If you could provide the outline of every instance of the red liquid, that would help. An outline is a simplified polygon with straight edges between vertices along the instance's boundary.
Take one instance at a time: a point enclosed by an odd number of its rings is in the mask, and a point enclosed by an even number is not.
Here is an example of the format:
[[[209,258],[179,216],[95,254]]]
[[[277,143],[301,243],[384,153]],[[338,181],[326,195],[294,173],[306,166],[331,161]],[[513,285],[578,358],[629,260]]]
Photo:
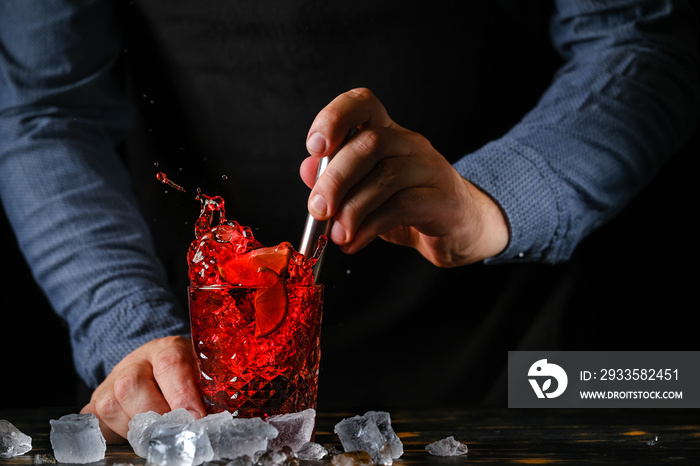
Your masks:
[[[200,387],[206,408],[211,413],[227,410],[241,417],[265,417],[271,415],[296,412],[316,407],[320,353],[322,286],[301,287],[289,286],[289,309],[286,317],[279,329],[267,336],[256,338],[255,333],[254,289],[242,287],[219,287],[190,289],[190,308],[193,342],[200,372]]]
[[[175,183],[169,179],[165,173],[161,172],[157,173],[156,178],[164,184],[166,184],[180,191],[185,192],[185,189],[181,186]]]
[[[200,196],[202,210],[196,226],[196,240],[191,244],[188,255],[190,281],[189,298],[193,345],[200,375],[199,384],[205,406],[210,413],[227,410],[241,417],[258,417],[302,411],[316,406],[322,307],[322,286],[314,284],[312,268],[325,243],[325,238],[314,257],[308,260],[285,242],[275,248],[265,248],[255,240],[249,228],[225,220],[223,199]],[[212,225],[218,215],[218,224]]]

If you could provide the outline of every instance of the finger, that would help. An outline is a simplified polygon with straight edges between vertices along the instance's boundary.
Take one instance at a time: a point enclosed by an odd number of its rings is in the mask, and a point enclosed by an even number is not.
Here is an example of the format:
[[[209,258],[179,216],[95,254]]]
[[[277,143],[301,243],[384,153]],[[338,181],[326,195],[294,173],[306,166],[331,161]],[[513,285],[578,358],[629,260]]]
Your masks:
[[[445,219],[451,219],[456,215],[451,202],[446,202],[442,191],[435,187],[417,187],[400,191],[372,212],[366,216],[351,242],[341,246],[341,250],[346,253],[353,254],[363,248],[378,236],[384,235],[396,230],[400,231],[410,227],[429,236],[439,236],[448,233]],[[418,235],[402,233],[403,245],[414,247],[418,246],[415,242]]]
[[[427,185],[432,175],[425,165],[419,165],[414,157],[401,156],[385,157],[361,180],[346,194],[338,211],[334,216],[334,224],[330,236],[335,243],[341,245],[351,242],[357,229],[367,216],[378,208],[397,193],[406,189]]]
[[[316,157],[310,156],[303,160],[300,166],[300,175],[302,180],[309,188],[313,188],[315,184],[317,171],[318,171],[319,161],[320,159]]]
[[[381,160],[390,156],[403,156],[411,154],[411,147],[408,139],[401,137],[402,132],[397,125],[396,129],[366,129],[361,131],[356,135],[341,148],[315,183],[309,197],[308,208],[310,213],[319,220],[325,220],[335,215],[348,192],[370,173]]]
[[[111,430],[124,437],[126,436],[128,429],[128,423],[134,415],[152,410],[161,414],[169,411],[169,406],[157,386],[153,377],[152,366],[146,361],[134,362],[130,361],[120,367],[116,367],[113,372],[94,393],[91,401],[94,405],[96,414]]]
[[[307,135],[307,150],[312,156],[321,157],[330,155],[343,141],[349,130],[353,128],[376,127],[388,127],[392,122],[384,107],[371,91],[363,88],[351,90],[338,96],[319,112],[311,126]]]
[[[192,349],[191,340],[180,337],[169,337],[161,340],[159,350],[151,361],[153,368],[153,374],[163,396],[171,410],[185,408],[197,419],[206,415],[196,383],[196,368]]]
[[[404,142],[409,153],[405,156],[383,158],[373,172],[358,184],[345,198],[339,212],[335,216],[331,238],[340,245],[354,243],[346,251],[356,251],[376,237],[400,226],[404,227],[415,226],[423,233],[434,236],[447,235],[463,214],[466,200],[464,181],[444,157],[435,150],[426,139],[415,133],[404,130],[398,140]],[[355,232],[361,228],[363,232],[359,240],[355,243]],[[341,233],[345,234],[345,242],[341,241]]]
[[[308,187],[313,188],[315,182],[319,175],[319,170],[321,170],[321,158],[310,156],[303,161],[300,167],[300,174],[302,179]],[[332,158],[344,145],[348,141],[360,130],[352,127],[341,144],[334,152],[326,157]]]

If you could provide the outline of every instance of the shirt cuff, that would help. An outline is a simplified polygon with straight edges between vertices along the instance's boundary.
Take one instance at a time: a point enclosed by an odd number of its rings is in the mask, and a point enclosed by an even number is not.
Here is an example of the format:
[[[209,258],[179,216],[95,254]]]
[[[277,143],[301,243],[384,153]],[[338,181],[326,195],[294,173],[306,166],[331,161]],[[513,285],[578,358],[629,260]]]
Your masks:
[[[454,164],[454,168],[466,179],[491,197],[498,203],[505,215],[509,226],[510,236],[506,249],[496,256],[485,260],[485,263],[518,262],[533,261],[554,263],[569,257],[571,252],[561,244],[564,207],[554,181],[552,171],[537,152],[513,139],[507,137],[487,144],[477,151],[464,157]]]

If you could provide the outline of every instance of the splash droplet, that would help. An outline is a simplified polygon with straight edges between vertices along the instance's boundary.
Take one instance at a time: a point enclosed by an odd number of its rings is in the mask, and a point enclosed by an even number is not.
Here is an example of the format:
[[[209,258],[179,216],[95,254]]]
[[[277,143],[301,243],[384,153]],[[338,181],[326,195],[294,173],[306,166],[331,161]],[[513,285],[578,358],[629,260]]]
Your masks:
[[[229,177],[225,174],[223,174],[222,177],[223,180],[227,180],[228,178]]]
[[[161,172],[159,172],[156,176],[157,179],[163,183],[176,189],[180,191],[185,192],[185,189],[170,180],[165,173]]]

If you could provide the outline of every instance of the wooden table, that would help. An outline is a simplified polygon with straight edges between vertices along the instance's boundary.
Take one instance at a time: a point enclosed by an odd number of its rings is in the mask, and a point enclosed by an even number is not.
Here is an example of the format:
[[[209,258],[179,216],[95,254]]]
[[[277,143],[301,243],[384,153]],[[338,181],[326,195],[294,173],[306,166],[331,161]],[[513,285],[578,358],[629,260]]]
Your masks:
[[[540,410],[536,409],[475,409],[457,411],[443,410],[401,410],[392,412],[392,425],[404,442],[405,454],[395,464],[404,466],[430,464],[453,466],[463,464],[616,464],[653,465],[670,464],[700,465],[700,411],[689,409],[619,409]],[[34,449],[28,454],[10,459],[0,459],[0,465],[13,464],[33,464],[35,454],[51,454],[48,420],[73,411],[52,409],[48,410],[28,410],[0,411],[0,418],[7,419],[33,438]],[[428,455],[424,445],[451,435],[468,445],[469,453],[463,456],[442,458]],[[340,448],[340,444],[333,431],[333,426],[343,418],[362,413],[320,413],[317,419],[316,441],[323,444],[333,444]],[[135,455],[130,446],[109,446],[105,460],[96,464],[112,465],[118,463],[145,464],[145,460]],[[301,462],[319,466],[328,462]]]

